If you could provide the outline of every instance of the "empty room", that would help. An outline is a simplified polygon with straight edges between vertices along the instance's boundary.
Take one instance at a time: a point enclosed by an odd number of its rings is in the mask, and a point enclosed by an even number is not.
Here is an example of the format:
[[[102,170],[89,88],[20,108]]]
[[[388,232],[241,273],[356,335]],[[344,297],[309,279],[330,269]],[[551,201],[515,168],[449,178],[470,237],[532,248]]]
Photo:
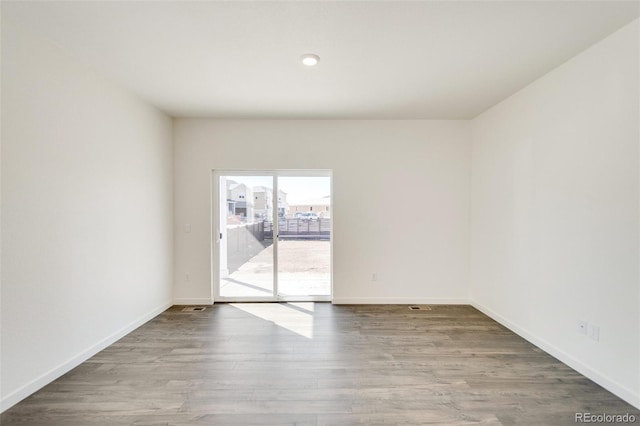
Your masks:
[[[640,424],[640,3],[636,1],[1,1],[0,425],[491,425]]]

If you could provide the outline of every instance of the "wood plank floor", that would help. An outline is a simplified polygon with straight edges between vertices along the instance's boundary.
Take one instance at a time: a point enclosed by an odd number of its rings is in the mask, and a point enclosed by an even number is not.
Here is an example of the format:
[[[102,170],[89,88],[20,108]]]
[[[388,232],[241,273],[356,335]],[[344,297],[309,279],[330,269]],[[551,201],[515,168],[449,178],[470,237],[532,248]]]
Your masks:
[[[483,424],[500,425],[553,425],[574,424],[574,412],[635,414],[640,420],[639,411],[469,306],[433,306],[431,311],[412,311],[402,305],[368,306],[336,306],[326,303],[282,304],[217,304],[201,312],[185,313],[175,306],[1,415],[1,425],[281,425]]]

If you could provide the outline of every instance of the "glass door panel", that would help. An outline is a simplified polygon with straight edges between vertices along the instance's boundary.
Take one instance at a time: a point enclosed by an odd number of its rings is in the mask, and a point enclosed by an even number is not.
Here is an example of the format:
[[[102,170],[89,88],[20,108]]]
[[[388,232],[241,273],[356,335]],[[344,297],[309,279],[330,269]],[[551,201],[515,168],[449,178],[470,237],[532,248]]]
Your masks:
[[[274,297],[274,256],[273,233],[274,202],[273,197],[274,176],[243,176],[223,175],[218,178],[219,192],[219,226],[220,238],[218,247],[219,251],[219,297],[227,299],[257,299]]]
[[[278,224],[277,239],[277,294],[282,297],[301,296],[329,296],[331,292],[331,181],[329,176],[278,176],[277,180],[278,200],[277,220]]]

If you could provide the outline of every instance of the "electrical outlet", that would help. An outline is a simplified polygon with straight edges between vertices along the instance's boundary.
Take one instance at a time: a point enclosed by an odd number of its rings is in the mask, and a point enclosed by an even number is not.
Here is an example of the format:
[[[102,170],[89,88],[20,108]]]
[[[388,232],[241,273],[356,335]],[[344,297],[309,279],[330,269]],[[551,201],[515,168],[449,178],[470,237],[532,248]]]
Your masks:
[[[190,281],[190,275],[189,273],[185,273],[185,281],[188,281],[186,282]]]
[[[578,330],[580,334],[582,334],[587,335],[588,323],[585,321],[582,320],[578,322]]]
[[[371,281],[376,282],[378,281],[378,274],[377,272],[373,272],[371,277]]]

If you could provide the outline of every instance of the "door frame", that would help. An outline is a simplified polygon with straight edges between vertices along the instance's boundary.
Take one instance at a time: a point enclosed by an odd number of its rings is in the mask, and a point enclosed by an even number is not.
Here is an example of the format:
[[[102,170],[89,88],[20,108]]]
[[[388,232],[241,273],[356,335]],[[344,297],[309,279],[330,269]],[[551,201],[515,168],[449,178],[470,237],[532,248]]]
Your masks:
[[[333,238],[334,232],[333,207],[334,203],[333,196],[333,182],[332,169],[275,169],[267,170],[257,169],[253,170],[245,169],[212,169],[211,174],[211,185],[210,192],[211,196],[210,233],[210,250],[212,274],[211,287],[212,298],[214,302],[297,302],[307,301],[330,302],[333,298]],[[221,280],[220,267],[220,259],[221,211],[222,207],[219,180],[220,176],[270,176],[273,180],[273,230],[273,289],[272,296],[256,297],[220,297],[220,284]],[[278,198],[277,194],[278,188],[278,177],[329,177],[331,202],[329,211],[331,219],[330,228],[330,266],[329,270],[330,294],[319,296],[283,296],[278,293],[278,215]]]

